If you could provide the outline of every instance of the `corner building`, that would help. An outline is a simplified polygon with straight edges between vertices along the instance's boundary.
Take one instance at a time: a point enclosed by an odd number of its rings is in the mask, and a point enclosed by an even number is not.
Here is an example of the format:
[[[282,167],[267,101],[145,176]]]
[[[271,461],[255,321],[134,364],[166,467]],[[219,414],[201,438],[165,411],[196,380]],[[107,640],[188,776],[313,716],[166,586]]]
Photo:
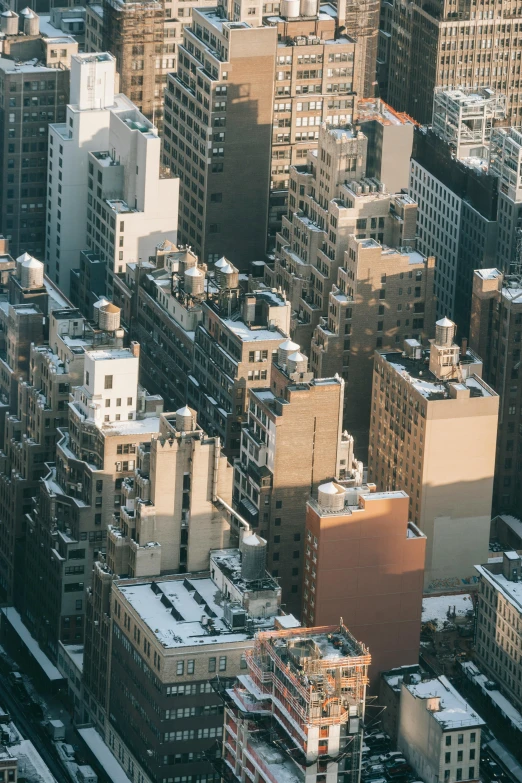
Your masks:
[[[484,559],[488,550],[499,400],[498,395],[481,379],[482,363],[472,351],[462,350],[454,343],[455,325],[447,318],[436,323],[436,338],[431,341],[429,355],[417,340],[406,340],[404,352],[376,352],[373,384],[368,477],[382,490],[404,490],[410,496],[410,517],[427,536],[425,592],[447,589],[462,590],[474,575],[474,563]]]

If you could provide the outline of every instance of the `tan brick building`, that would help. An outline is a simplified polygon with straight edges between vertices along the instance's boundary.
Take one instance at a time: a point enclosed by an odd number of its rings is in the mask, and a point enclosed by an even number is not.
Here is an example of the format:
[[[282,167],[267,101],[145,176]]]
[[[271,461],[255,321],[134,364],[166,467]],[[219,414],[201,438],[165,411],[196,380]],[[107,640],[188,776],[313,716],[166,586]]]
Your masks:
[[[473,580],[475,563],[485,559],[488,552],[499,397],[481,378],[482,363],[475,354],[454,344],[455,325],[446,318],[436,323],[436,337],[431,342],[429,354],[416,339],[405,341],[405,352],[376,352],[372,398],[368,477],[381,490],[403,490],[410,495],[410,517],[427,536],[425,591],[460,590]]]
[[[376,239],[361,239],[351,236],[344,254],[344,265],[338,271],[338,278],[329,295],[328,315],[320,320],[314,332],[311,344],[311,366],[318,377],[335,373],[342,374],[345,381],[344,424],[356,440],[357,451],[364,454],[367,450],[370,415],[374,349],[393,350],[409,338],[425,340],[433,334],[435,317],[435,301],[433,290],[435,259],[424,255],[410,247],[394,249],[381,245]],[[390,212],[392,227],[401,230],[408,221],[408,210],[413,206],[408,196],[398,196],[391,201],[395,208]],[[369,218],[368,223],[377,219]]]
[[[240,512],[268,540],[268,568],[280,581],[288,610],[298,614],[301,604],[302,573],[306,503],[311,491],[315,491],[320,483],[340,475],[348,469],[350,440],[342,435],[342,407],[344,384],[341,378],[315,379],[307,369],[307,359],[299,351],[299,346],[289,340],[279,346],[277,358],[272,366],[271,385],[249,391],[248,420],[242,425],[240,458],[234,461],[234,501]]]

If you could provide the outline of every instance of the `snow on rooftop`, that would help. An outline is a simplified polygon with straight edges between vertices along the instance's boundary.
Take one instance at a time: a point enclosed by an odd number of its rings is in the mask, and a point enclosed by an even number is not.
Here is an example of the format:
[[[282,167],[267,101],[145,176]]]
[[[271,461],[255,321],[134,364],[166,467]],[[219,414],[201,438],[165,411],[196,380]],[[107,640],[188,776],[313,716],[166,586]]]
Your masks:
[[[455,612],[457,617],[465,617],[468,612],[473,610],[473,605],[471,597],[469,594],[462,595],[454,594],[449,595],[435,596],[423,599],[422,606],[422,623],[431,622],[436,623],[438,631],[443,628],[445,622],[449,621],[448,615],[448,611]]]
[[[480,688],[483,694],[491,700],[500,712],[502,712],[520,732],[522,729],[522,715],[509,701],[506,697],[501,694],[499,690],[492,690],[486,687],[486,683],[490,683],[490,678],[485,674],[481,673],[478,667],[472,661],[464,661],[461,665],[468,678]]]
[[[509,603],[516,606],[519,612],[522,612],[522,583],[508,580],[503,574],[492,573],[487,566],[475,566],[475,568],[482,577],[485,578],[492,587],[500,592],[503,597],[507,599]]]
[[[123,421],[119,421],[108,423],[103,423],[102,428],[105,434],[112,435],[144,435],[153,434],[159,432],[160,419],[159,416],[152,416],[142,419],[138,419]]]
[[[244,342],[257,341],[279,341],[283,338],[281,334],[278,330],[260,329],[251,329],[246,324],[241,321],[235,321],[231,319],[222,319],[223,324],[232,332]]]
[[[412,695],[420,699],[440,698],[440,710],[430,711],[436,721],[442,724],[443,729],[481,726],[486,724],[482,719],[470,706],[453,687],[445,676],[441,676],[436,679],[405,685]]]
[[[29,783],[56,783],[55,778],[31,741],[24,739],[13,745],[9,746],[9,751],[10,755],[18,760],[19,777],[23,772],[23,778]]]
[[[96,729],[92,728],[79,728],[78,732],[90,749],[107,774],[112,783],[131,783],[129,779],[115,757],[111,752],[108,745],[104,741]]]
[[[1,611],[4,615],[8,623],[10,624],[27,648],[29,652],[39,665],[49,680],[54,681],[59,680],[63,680],[63,676],[43,651],[24,624],[18,611],[13,607],[2,607]]]
[[[151,586],[151,582],[130,585],[123,583],[118,585],[120,592],[155,635],[159,642],[167,649],[189,646],[210,645],[222,642],[226,639],[227,643],[244,641],[249,637],[244,633],[232,633],[223,621],[224,611],[221,601],[221,595],[215,583],[209,577],[200,577],[157,581],[155,591]],[[202,626],[201,621],[202,616],[211,621],[212,629],[220,633],[212,633],[210,625]],[[269,618],[265,624],[268,628],[273,627],[273,619]],[[168,600],[169,604],[162,602],[162,596]]]

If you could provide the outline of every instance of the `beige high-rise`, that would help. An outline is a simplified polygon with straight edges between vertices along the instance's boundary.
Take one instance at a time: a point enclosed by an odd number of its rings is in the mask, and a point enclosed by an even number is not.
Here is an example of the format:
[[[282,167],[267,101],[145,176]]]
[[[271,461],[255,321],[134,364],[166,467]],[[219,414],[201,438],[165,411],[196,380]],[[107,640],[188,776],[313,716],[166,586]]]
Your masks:
[[[474,564],[486,560],[488,550],[499,400],[498,395],[481,378],[482,362],[472,351],[462,351],[453,341],[456,326],[446,318],[436,322],[436,336],[428,353],[417,340],[406,340],[404,352],[376,353],[373,385],[369,458],[369,478],[381,489],[402,489],[410,495],[410,517],[427,536],[425,591],[462,590],[474,581]]]

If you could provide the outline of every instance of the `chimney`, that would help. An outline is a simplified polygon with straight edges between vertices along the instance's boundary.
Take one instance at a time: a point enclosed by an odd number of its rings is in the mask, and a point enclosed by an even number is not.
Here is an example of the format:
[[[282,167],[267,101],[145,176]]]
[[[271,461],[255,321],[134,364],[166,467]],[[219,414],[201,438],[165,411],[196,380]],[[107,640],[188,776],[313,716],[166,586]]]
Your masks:
[[[133,356],[137,358],[139,358],[140,354],[140,346],[139,342],[135,341],[131,341],[130,346],[131,351]]]

